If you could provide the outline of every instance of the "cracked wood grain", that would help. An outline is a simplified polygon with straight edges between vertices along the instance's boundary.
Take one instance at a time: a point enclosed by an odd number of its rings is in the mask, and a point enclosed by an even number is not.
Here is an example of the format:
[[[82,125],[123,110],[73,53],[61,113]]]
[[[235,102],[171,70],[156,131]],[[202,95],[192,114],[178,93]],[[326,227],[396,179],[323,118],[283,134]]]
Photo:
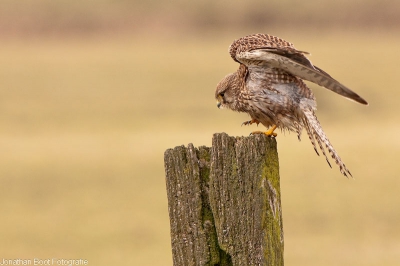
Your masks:
[[[203,147],[196,148],[190,143],[188,147],[180,146],[166,151],[164,155],[168,203],[171,231],[171,242],[174,265],[283,265],[283,236],[278,157],[276,140],[262,135],[258,135],[247,137],[231,137],[224,133],[214,134],[211,148]]]

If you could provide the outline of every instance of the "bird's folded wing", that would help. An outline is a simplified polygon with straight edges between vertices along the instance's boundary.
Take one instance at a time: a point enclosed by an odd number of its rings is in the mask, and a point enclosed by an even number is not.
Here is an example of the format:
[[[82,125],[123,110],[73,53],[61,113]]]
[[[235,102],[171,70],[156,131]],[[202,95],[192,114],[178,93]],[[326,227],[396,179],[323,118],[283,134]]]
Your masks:
[[[266,66],[282,69],[300,78],[310,81],[335,92],[347,98],[366,105],[368,104],[364,99],[354,92],[334,79],[327,73],[317,67],[312,65],[310,61],[302,59],[301,61],[295,58],[291,59],[290,56],[278,54],[276,51],[269,49],[259,49],[240,53],[236,55],[236,59],[240,62],[246,65],[251,65],[255,60],[257,65],[265,63]]]

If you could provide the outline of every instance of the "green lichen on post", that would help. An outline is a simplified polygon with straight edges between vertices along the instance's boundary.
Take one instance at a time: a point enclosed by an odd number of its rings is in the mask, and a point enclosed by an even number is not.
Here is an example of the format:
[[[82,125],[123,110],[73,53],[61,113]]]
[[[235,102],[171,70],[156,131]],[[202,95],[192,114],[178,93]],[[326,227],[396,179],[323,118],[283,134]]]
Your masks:
[[[207,241],[210,254],[210,259],[207,265],[217,265],[219,262],[218,242],[217,237],[215,232],[214,221],[213,215],[210,207],[208,201],[208,186],[210,170],[210,148],[203,146],[196,150],[200,170],[201,188],[202,186],[201,193],[202,204],[201,209],[202,225],[206,235]]]
[[[267,150],[270,152],[266,152],[264,168],[263,169],[263,175],[269,180],[273,183],[274,187],[278,189],[278,191],[280,191],[280,187],[279,166],[279,162],[277,150],[277,143],[275,139],[271,139],[271,140],[267,142]]]
[[[195,150],[199,161],[200,176],[202,187],[202,220],[203,230],[205,231],[209,249],[210,255],[210,260],[205,264],[211,266],[231,266],[232,264],[230,256],[223,250],[219,247],[217,233],[215,227],[213,214],[209,202],[209,198],[208,194],[209,188],[211,152],[210,148],[202,146]]]
[[[279,163],[277,151],[277,144],[275,140],[269,141],[266,148],[271,152],[267,152],[265,158],[263,165],[262,177],[263,181],[263,187],[265,190],[265,201],[269,203],[265,205],[266,209],[263,216],[263,224],[267,232],[265,236],[265,240],[267,244],[267,248],[265,250],[265,256],[268,260],[270,265],[283,265],[283,254],[284,248],[283,227],[282,222],[281,201],[279,167]]]

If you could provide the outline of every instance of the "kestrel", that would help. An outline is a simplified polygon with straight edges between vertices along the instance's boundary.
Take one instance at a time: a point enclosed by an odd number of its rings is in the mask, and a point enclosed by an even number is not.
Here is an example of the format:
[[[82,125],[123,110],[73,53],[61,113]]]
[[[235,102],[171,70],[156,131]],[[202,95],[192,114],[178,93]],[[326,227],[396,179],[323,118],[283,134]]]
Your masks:
[[[346,167],[326,136],[315,114],[316,108],[316,101],[312,92],[302,80],[307,80],[322,86],[347,98],[362,104],[368,104],[363,98],[337,81],[324,71],[312,64],[305,55],[309,53],[298,50],[290,43],[277,37],[265,34],[254,34],[236,40],[231,44],[229,51],[231,58],[240,64],[237,71],[228,75],[221,80],[217,86],[215,94],[218,108],[225,107],[235,111],[248,113],[252,119],[243,123],[244,125],[257,124],[261,123],[270,130],[263,132],[257,131],[252,133],[263,133],[269,136],[276,136],[275,129],[277,128],[296,132],[299,138],[304,127],[316,152],[319,156],[316,142],[331,167],[323,146],[326,148],[340,169],[341,174],[347,176],[352,174]]]

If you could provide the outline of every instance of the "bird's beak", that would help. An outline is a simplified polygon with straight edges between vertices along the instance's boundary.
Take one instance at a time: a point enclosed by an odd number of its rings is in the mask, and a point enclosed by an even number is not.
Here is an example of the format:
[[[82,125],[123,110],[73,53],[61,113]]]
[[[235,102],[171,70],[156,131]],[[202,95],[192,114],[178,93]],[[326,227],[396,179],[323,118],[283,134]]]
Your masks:
[[[221,106],[221,102],[217,102],[217,107],[220,108]]]

